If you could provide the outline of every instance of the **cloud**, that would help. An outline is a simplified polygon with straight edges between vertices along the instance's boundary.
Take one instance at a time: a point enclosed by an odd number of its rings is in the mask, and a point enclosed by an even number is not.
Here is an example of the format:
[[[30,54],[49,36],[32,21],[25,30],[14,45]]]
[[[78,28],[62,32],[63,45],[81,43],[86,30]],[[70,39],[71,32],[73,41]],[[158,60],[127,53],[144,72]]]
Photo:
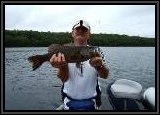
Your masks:
[[[83,19],[89,22],[89,23],[92,28],[92,33],[112,33],[116,34],[137,35],[147,37],[155,37],[155,6],[153,5],[5,5],[5,29],[11,29],[28,30],[47,31],[62,32],[66,32],[66,31],[70,32],[72,27],[77,20],[82,19]]]

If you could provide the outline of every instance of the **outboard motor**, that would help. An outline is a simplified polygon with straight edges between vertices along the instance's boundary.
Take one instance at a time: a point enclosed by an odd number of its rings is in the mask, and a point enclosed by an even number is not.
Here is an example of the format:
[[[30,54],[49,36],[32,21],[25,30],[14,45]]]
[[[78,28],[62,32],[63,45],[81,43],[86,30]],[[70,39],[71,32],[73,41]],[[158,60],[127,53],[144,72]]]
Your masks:
[[[140,100],[141,98],[142,92],[142,88],[141,84],[140,84],[137,82],[130,80],[124,79],[120,79],[118,80],[117,80],[112,83],[108,86],[107,91],[109,99],[110,102],[114,110],[139,110],[140,108],[138,104],[137,100]]]

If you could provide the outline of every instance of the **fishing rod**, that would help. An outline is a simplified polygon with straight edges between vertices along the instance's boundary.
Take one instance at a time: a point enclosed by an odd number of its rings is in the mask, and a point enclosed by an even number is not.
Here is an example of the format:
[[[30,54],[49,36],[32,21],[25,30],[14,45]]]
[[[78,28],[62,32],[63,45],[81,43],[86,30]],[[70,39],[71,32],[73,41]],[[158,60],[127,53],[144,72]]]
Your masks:
[[[100,47],[100,36],[99,38],[100,34],[100,19],[98,22],[98,29],[99,27],[98,31],[98,35],[97,33],[98,37],[97,35],[98,43],[97,52],[99,52],[102,58],[103,61],[104,59],[104,55]]]

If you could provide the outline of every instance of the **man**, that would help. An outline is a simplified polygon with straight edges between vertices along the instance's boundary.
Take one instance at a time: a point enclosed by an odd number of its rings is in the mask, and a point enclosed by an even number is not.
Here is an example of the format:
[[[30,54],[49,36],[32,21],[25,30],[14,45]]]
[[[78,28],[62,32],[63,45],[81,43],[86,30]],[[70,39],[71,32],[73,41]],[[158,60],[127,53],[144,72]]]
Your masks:
[[[58,75],[58,76],[62,81],[63,83],[62,92],[64,103],[64,109],[67,110],[93,110],[97,107],[99,107],[101,103],[100,100],[100,91],[98,83],[98,76],[99,76],[106,79],[108,76],[109,70],[100,55],[91,59],[90,60],[79,63],[66,63],[64,54],[60,53],[58,53],[58,55],[55,54],[51,57],[50,62],[53,66],[59,68]],[[91,33],[90,32],[91,29],[88,23],[89,22],[83,21],[85,20],[80,20],[74,25],[72,29],[73,45],[78,46],[84,45],[88,45],[88,41],[90,38]]]

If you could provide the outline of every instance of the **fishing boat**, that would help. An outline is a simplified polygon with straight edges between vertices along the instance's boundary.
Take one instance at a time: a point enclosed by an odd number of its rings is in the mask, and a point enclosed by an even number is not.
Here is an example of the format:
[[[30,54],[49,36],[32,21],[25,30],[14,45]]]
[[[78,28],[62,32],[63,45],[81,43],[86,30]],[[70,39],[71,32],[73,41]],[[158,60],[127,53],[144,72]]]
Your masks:
[[[112,108],[112,110],[146,110],[155,110],[155,87],[149,87],[146,89],[143,88],[141,84],[135,81],[126,79],[119,79],[112,82],[108,85],[106,90],[108,101]],[[57,110],[63,110],[63,104],[56,109]],[[100,106],[99,110],[103,109]]]
[[[121,79],[117,80],[113,81],[115,82],[110,83],[108,87],[107,88],[107,93],[109,101],[113,108],[113,110],[155,110],[155,87],[149,87],[146,89],[143,88],[141,84],[135,81],[126,79]]]

